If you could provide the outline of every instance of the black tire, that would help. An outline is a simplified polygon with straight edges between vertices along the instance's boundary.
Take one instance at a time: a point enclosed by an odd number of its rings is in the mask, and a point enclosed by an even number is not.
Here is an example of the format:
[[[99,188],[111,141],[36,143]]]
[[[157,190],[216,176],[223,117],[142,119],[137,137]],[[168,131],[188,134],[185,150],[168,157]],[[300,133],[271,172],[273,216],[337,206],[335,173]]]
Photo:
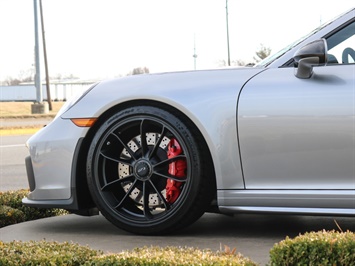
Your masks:
[[[130,232],[149,235],[169,233],[187,226],[194,222],[203,214],[210,203],[215,192],[215,184],[213,174],[205,172],[208,167],[204,167],[204,153],[201,149],[202,145],[195,139],[196,133],[192,131],[175,115],[159,108],[148,106],[136,106],[118,112],[102,124],[95,135],[89,149],[87,164],[87,174],[89,189],[98,208],[105,217],[116,226]],[[166,194],[166,188],[167,180],[174,180],[180,185],[176,199],[168,198]],[[182,153],[176,157],[168,158],[167,149],[174,138],[182,149]],[[174,176],[169,173],[169,165],[179,162],[184,161],[183,176]]]

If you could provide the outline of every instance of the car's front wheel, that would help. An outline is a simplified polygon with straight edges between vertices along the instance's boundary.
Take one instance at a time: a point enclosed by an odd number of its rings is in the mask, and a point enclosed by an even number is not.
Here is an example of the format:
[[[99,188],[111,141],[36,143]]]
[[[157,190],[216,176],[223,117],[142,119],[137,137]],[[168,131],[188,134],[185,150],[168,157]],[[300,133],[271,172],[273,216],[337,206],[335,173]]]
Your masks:
[[[213,171],[205,171],[211,163],[205,161],[204,153],[194,131],[188,128],[186,124],[174,114],[159,108],[148,106],[136,106],[120,111],[105,121],[98,130],[94,137],[89,150],[87,164],[87,173],[89,189],[98,208],[107,219],[120,228],[137,234],[156,234],[167,233],[182,228],[196,221],[204,212],[210,203],[215,191]]]

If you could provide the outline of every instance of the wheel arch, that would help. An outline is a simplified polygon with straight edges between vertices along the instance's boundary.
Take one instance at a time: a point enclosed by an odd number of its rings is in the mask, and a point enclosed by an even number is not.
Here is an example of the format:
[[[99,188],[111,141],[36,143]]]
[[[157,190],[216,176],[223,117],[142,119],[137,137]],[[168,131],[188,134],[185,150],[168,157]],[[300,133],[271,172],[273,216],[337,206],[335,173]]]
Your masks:
[[[106,120],[120,110],[135,106],[151,106],[160,108],[173,114],[183,121],[194,133],[196,136],[196,141],[200,144],[205,156],[205,167],[208,167],[207,172],[211,173],[214,183],[211,187],[211,193],[214,193],[213,197],[215,201],[217,196],[215,167],[212,157],[211,151],[203,134],[194,122],[182,111],[168,104],[162,102],[151,100],[132,100],[112,106],[100,115],[93,127],[92,126],[83,140],[79,150],[76,169],[73,184],[75,186],[76,194],[78,198],[79,206],[92,207],[93,201],[88,188],[86,173],[86,162],[90,145],[96,133]]]

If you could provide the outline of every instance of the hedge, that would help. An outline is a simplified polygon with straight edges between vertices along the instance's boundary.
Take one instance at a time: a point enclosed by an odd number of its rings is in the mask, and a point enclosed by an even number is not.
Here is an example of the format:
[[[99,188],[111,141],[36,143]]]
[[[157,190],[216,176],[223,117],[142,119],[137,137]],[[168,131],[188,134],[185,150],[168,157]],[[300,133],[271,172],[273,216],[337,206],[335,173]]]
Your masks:
[[[323,231],[306,233],[292,239],[288,237],[284,240],[274,246],[270,251],[270,266],[279,265],[327,265],[355,265],[355,234],[349,231],[343,232],[338,232],[334,231]]]
[[[213,252],[209,250],[200,250],[195,248],[191,248],[165,247],[167,248],[153,247],[138,248],[131,251],[127,251],[116,254],[105,254],[101,251],[96,251],[89,248],[70,243],[62,243],[41,241],[37,242],[32,241],[28,242],[15,241],[8,243],[4,243],[0,241],[0,265],[18,266],[19,265],[61,265],[74,266],[78,265],[93,266],[113,265],[158,266],[170,266],[219,265],[244,266],[256,266],[257,264],[239,254],[233,254],[221,252]]]
[[[0,228],[9,225],[32,220],[60,215],[66,214],[67,211],[60,209],[41,209],[25,206],[22,203],[22,199],[28,195],[29,191],[24,189],[23,190],[0,192]]]

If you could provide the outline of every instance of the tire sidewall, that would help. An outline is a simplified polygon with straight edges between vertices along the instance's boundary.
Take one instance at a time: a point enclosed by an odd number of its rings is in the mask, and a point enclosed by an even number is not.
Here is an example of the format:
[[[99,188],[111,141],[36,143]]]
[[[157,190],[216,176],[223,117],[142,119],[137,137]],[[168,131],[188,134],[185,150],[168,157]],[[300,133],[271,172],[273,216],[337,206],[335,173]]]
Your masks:
[[[109,118],[100,126],[91,143],[88,154],[87,163],[87,178],[89,189],[94,201],[101,212],[107,219],[120,228],[136,233],[145,234],[154,234],[167,231],[171,228],[175,227],[180,223],[184,223],[183,219],[187,214],[193,210],[199,191],[202,176],[201,169],[202,164],[200,160],[201,156],[193,135],[185,124],[179,118],[167,111],[151,106],[138,106],[125,109]],[[134,222],[126,220],[122,215],[114,211],[106,202],[103,198],[99,190],[99,185],[97,179],[97,174],[95,168],[95,157],[98,156],[98,149],[103,138],[114,128],[121,123],[128,119],[136,117],[147,117],[149,116],[162,121],[170,126],[169,130],[173,130],[173,133],[177,135],[185,153],[189,155],[189,165],[190,177],[177,201],[171,205],[173,209],[168,211],[167,214],[157,219],[153,219],[149,222]]]

